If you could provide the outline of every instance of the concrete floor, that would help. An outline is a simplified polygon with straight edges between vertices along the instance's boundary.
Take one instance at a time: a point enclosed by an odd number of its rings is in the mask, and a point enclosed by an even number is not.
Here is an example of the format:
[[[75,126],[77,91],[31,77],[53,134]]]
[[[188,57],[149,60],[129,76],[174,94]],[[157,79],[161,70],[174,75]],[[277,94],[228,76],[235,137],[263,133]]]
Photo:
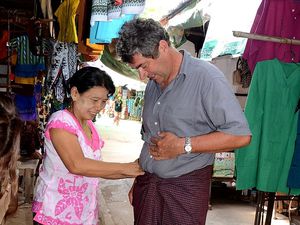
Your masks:
[[[103,160],[115,162],[127,162],[135,160],[138,156],[142,145],[140,138],[140,123],[136,121],[121,120],[119,126],[113,125],[113,119],[101,116],[96,123],[101,135],[105,141],[105,145],[103,149]],[[131,206],[128,201],[127,194],[134,179],[114,180],[107,180],[101,179],[101,192],[99,193],[100,209],[100,225],[133,225],[133,215]],[[248,202],[239,201],[229,197],[230,196],[217,188],[212,190],[212,209],[208,213],[206,225],[253,225],[255,216],[255,205]],[[8,225],[32,225],[31,204],[22,204],[19,208],[16,214],[8,220]],[[289,225],[287,217],[278,214],[278,219],[272,221],[272,225]]]

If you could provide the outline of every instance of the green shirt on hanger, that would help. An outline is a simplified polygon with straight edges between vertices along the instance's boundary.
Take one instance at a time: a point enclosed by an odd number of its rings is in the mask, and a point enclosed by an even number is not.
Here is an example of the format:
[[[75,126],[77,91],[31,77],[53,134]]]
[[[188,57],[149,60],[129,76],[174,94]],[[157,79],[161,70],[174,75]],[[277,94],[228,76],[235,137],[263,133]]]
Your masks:
[[[245,114],[249,123],[250,129],[253,135],[250,145],[235,151],[236,161],[237,189],[241,190],[256,187],[259,191],[274,192],[281,192],[288,193],[287,179],[293,155],[296,136],[298,115],[295,111],[300,95],[300,64],[281,62],[277,59],[263,61],[256,64],[252,79],[248,97],[245,109]],[[290,194],[300,194],[300,189],[293,189]]]

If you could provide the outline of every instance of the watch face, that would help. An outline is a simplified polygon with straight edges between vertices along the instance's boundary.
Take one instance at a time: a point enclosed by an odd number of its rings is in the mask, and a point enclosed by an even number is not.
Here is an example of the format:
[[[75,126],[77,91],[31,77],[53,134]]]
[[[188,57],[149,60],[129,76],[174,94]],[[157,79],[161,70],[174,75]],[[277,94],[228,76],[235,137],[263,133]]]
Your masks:
[[[184,148],[187,153],[190,153],[192,149],[191,145],[186,145],[185,148]]]

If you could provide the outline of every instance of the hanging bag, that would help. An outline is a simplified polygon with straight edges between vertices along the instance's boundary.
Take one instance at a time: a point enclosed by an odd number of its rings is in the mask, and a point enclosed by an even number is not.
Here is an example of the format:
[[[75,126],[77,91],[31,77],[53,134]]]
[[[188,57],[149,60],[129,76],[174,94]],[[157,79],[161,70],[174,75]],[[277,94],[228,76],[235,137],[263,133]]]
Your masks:
[[[233,85],[240,85],[241,83],[241,79],[242,75],[241,74],[242,72],[240,66],[239,68],[240,64],[241,57],[239,57],[236,64],[236,68],[233,72]]]

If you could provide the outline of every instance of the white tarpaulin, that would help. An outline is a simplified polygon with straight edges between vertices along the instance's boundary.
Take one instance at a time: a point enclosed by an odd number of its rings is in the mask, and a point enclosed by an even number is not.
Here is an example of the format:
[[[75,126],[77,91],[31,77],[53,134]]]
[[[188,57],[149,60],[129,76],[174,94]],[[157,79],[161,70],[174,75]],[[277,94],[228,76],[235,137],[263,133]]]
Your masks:
[[[145,90],[146,84],[142,82],[135,80],[123,75],[118,73],[106,66],[98,59],[99,60],[88,62],[84,62],[82,66],[89,66],[96,67],[100,69],[105,71],[106,73],[110,75],[113,81],[115,86],[122,86],[126,85],[128,87],[126,88],[133,89],[139,91]]]
[[[210,15],[210,21],[208,29],[204,43],[201,52],[201,59],[207,60],[211,60],[211,59],[221,55],[225,55],[229,54],[233,55],[238,54],[242,54],[244,50],[246,43],[247,39],[243,38],[234,37],[232,31],[240,31],[249,32],[253,23],[258,7],[261,2],[261,0],[216,0],[201,0],[204,2],[211,2],[206,9],[206,13]]]

